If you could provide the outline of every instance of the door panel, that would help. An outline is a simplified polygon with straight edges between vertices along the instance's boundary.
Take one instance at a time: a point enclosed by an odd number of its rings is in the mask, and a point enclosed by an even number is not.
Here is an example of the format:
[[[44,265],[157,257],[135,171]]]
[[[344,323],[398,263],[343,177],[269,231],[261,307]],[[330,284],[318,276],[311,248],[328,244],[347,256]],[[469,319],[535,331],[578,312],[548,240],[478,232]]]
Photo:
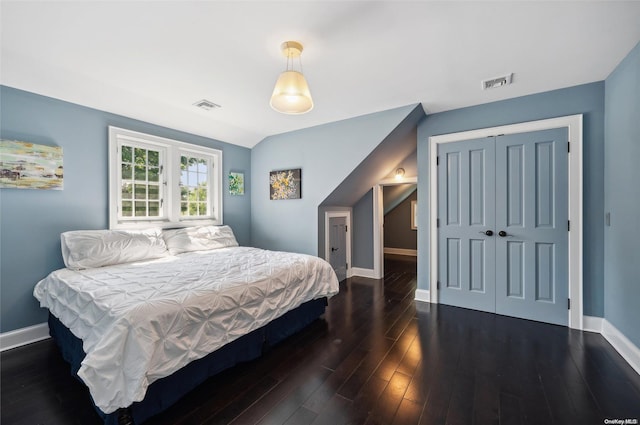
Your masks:
[[[495,209],[494,188],[494,143],[492,139],[479,139],[447,144],[439,146],[439,156],[441,160],[438,170],[439,197],[438,204],[440,221],[439,236],[439,262],[440,302],[447,304],[489,311],[495,311],[495,284],[488,283],[495,281],[495,236],[487,236],[485,232],[494,228]]]
[[[564,325],[568,325],[567,299],[568,295],[568,233],[567,228],[568,206],[567,144],[568,136],[566,128],[502,136],[496,137],[496,232],[503,231],[508,235],[496,238],[496,313]],[[506,263],[506,268],[499,266]]]
[[[563,325],[568,323],[567,303],[568,283],[568,243],[567,220],[568,216],[567,129],[563,128],[442,144],[438,146],[439,165],[438,170],[438,244],[439,302],[452,305]],[[485,235],[488,229],[494,232],[492,236]]]
[[[340,282],[346,278],[346,227],[347,225],[345,217],[330,217],[329,220],[330,231],[329,235],[330,251],[330,263]]]

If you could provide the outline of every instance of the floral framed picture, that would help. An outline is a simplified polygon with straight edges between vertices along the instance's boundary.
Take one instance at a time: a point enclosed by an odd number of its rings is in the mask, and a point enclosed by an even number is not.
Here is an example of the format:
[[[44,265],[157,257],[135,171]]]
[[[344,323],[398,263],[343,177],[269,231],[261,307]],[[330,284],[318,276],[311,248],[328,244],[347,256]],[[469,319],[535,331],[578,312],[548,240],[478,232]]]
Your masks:
[[[300,199],[302,194],[301,191],[301,169],[287,169],[289,170],[270,171],[270,200],[277,200]]]
[[[235,196],[240,196],[244,195],[245,191],[244,182],[244,172],[229,172],[229,194]]]

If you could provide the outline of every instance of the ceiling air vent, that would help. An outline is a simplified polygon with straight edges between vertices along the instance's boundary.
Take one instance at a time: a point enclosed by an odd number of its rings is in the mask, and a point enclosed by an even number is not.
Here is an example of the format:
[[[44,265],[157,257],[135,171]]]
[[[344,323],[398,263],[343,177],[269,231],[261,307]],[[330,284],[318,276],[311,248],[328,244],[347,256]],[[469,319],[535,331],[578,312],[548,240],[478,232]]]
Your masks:
[[[496,88],[504,86],[512,83],[513,73],[506,75],[485,80],[482,81],[482,89],[484,90]]]
[[[193,105],[195,106],[208,111],[216,109],[221,108],[221,106],[205,99],[198,101]]]

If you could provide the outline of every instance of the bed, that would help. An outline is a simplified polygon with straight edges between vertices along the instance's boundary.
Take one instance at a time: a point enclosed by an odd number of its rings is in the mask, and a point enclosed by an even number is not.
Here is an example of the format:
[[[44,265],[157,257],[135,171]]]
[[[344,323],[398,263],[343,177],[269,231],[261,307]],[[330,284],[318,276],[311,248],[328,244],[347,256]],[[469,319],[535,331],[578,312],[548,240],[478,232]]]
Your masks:
[[[50,313],[50,332],[75,375],[87,386],[99,414],[107,424],[140,423],[165,409],[208,377],[236,364],[260,356],[265,344],[273,344],[306,326],[323,313],[326,300],[338,292],[338,281],[330,265],[317,257],[238,246],[228,226],[206,226],[165,231],[89,231],[67,232],[62,235],[62,249],[66,267],[52,273],[35,286],[34,295]]]

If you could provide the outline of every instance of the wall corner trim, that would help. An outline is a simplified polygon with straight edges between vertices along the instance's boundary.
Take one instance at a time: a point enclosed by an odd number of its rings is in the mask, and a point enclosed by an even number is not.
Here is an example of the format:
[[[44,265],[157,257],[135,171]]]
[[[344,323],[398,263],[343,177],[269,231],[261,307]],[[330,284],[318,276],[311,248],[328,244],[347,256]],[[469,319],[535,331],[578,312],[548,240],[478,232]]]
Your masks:
[[[603,325],[604,319],[600,317],[590,316],[583,316],[583,331],[593,332],[597,333],[602,334],[603,329]]]
[[[414,300],[416,301],[425,302],[430,302],[430,290],[416,289],[415,294]]]
[[[603,319],[602,324],[602,335],[640,376],[640,349],[632,342],[620,331],[606,319]]]
[[[351,275],[354,276],[367,278],[376,279],[381,278],[376,276],[376,273],[374,269],[368,269],[355,267],[351,267]]]
[[[0,333],[0,352],[1,352],[46,339],[50,338],[48,323],[43,323],[27,327],[4,333]]]

